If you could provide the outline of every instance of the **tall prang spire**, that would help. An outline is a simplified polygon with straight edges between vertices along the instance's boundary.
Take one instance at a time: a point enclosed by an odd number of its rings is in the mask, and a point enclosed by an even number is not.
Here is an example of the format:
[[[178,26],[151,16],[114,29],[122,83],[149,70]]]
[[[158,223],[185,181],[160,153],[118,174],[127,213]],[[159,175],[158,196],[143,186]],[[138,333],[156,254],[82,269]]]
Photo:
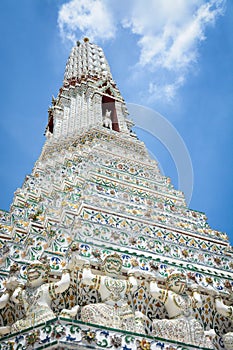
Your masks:
[[[82,131],[91,127],[105,127],[118,132],[129,134],[132,123],[127,118],[127,109],[123,98],[112,77],[109,66],[102,49],[98,46],[89,42],[89,38],[85,38],[83,42],[78,41],[72,49],[66,65],[63,84],[58,94],[57,98],[53,98],[52,105],[49,110],[48,124],[46,130],[46,135],[49,140],[72,136]]]

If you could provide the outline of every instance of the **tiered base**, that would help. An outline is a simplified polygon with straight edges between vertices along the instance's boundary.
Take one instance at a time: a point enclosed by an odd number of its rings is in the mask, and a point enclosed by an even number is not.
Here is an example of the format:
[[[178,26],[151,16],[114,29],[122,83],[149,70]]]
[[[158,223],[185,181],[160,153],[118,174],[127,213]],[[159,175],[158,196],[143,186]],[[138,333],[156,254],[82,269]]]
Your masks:
[[[179,350],[183,349],[188,350],[200,349],[205,350],[205,348],[172,341],[167,341],[163,339],[157,338],[151,336],[133,333],[125,331],[88,324],[79,321],[62,318],[57,318],[32,328],[32,327],[20,332],[9,335],[0,340],[0,350],[38,349],[84,349],[88,348],[97,349],[106,349],[113,350],[117,349],[128,350]]]

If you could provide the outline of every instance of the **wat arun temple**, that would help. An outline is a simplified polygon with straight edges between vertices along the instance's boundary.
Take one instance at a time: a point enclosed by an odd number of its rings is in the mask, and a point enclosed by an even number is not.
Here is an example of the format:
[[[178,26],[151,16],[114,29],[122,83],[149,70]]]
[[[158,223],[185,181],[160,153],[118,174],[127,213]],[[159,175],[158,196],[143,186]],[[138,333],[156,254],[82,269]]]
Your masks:
[[[133,123],[128,114],[126,104],[111,74],[109,66],[102,49],[85,38],[82,42],[78,41],[72,49],[66,65],[63,84],[48,110],[48,122],[45,133],[46,139],[41,154],[35,164],[31,174],[27,175],[21,188],[16,190],[9,212],[0,210],[0,350],[45,349],[174,350],[209,349],[233,349],[233,251],[226,234],[212,229],[208,224],[205,214],[188,208],[186,204],[184,194],[173,187],[169,178],[161,174],[157,162],[151,158],[143,142],[139,140],[132,129]]]

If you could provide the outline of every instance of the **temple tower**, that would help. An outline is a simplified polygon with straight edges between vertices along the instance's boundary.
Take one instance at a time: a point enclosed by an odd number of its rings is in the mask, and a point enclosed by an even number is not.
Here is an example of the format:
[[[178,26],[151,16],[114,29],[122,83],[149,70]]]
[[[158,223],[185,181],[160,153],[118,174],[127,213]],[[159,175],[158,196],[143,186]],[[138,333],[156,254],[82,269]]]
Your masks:
[[[68,349],[99,348],[117,349],[218,349],[231,348],[232,337],[231,306],[233,271],[232,249],[226,234],[212,229],[208,224],[205,214],[188,208],[183,193],[173,188],[169,178],[162,175],[155,160],[151,160],[145,146],[132,131],[133,124],[128,115],[125,102],[112,77],[108,63],[101,48],[86,39],[73,47],[66,66],[63,84],[48,111],[48,122],[45,133],[46,141],[30,175],[27,175],[21,188],[17,189],[9,212],[1,211],[0,228],[0,271],[1,281],[0,310],[1,332],[0,349]]]
[[[112,77],[109,66],[105,57],[102,49],[96,45],[90,43],[87,37],[83,43],[77,42],[77,44],[72,50],[66,66],[63,85],[57,98],[52,101],[52,106],[49,110],[49,120],[46,132],[48,137],[52,136],[56,139],[63,137],[69,137],[78,133],[82,130],[96,126],[105,126],[117,131],[129,133],[128,125],[126,120],[127,112],[125,103]]]

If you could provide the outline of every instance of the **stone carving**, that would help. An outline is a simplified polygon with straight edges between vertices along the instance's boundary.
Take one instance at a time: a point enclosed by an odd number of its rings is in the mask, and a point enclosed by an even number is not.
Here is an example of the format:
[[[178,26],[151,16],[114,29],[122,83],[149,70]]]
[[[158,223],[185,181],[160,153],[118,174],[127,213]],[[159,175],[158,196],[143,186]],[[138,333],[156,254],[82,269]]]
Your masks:
[[[4,308],[7,304],[9,301],[11,296],[16,288],[17,287],[19,286],[18,275],[19,271],[19,267],[18,264],[14,263],[13,263],[10,268],[9,274],[9,278],[6,280],[4,282],[5,289],[0,298],[0,309]]]
[[[51,131],[47,128],[45,132],[45,135],[47,139],[51,138],[53,135]]]
[[[9,246],[6,245],[6,243],[3,243],[1,248],[0,249],[0,266],[4,264],[8,255],[9,255],[10,250]]]
[[[10,298],[10,294],[9,290],[6,289],[2,294],[0,298],[0,309],[4,308],[7,304]]]
[[[112,111],[107,109],[106,110],[105,115],[103,121],[103,126],[107,128],[112,129],[112,124],[111,115]]]
[[[5,334],[10,332],[16,332],[49,320],[56,317],[50,306],[53,298],[56,298],[56,295],[65,291],[70,286],[70,274],[67,269],[63,270],[62,277],[58,282],[50,283],[47,282],[49,267],[47,263],[41,261],[37,261],[27,266],[26,270],[27,280],[26,285],[20,285],[16,288],[11,296],[12,301],[23,306],[25,310],[25,316],[21,319],[17,320],[12,326],[2,327],[0,329],[0,334]],[[3,299],[1,304],[4,304]]]
[[[150,291],[153,297],[164,303],[166,309],[168,313],[169,319],[157,320],[156,318],[153,322],[153,332],[155,336],[195,345],[200,347],[211,348],[213,347],[210,338],[216,334],[212,330],[205,333],[201,324],[197,321],[193,315],[193,308],[201,307],[202,303],[200,295],[196,289],[196,285],[191,286],[192,291],[191,295],[187,293],[187,285],[186,276],[178,271],[174,271],[167,277],[166,284],[166,289],[159,288],[155,280],[150,282]]]
[[[233,322],[233,306],[227,305],[223,302],[222,298],[218,295],[217,294],[215,301],[216,309],[218,313],[226,317],[231,319]],[[228,350],[232,350],[233,348],[233,332],[228,332],[222,336],[225,348]]]
[[[74,318],[76,315],[79,309],[79,305],[74,306],[73,308],[69,309],[62,309],[62,310],[59,316],[69,318]]]
[[[6,280],[4,282],[5,289],[0,298],[0,309],[2,309],[7,305],[10,300],[12,295],[15,290],[20,284],[18,279],[19,267],[17,263],[13,263],[10,268],[9,274],[9,278]],[[8,326],[2,326],[4,327],[0,327],[0,335],[3,335],[9,333],[10,329],[10,327]]]
[[[126,279],[124,279],[120,276],[122,269],[122,259],[117,253],[106,256],[102,266],[105,275],[94,275],[91,271],[90,266],[84,266],[83,273],[83,283],[91,286],[99,291],[102,301],[101,303],[87,305],[82,308],[81,315],[82,321],[101,325],[131,331],[142,332],[144,318],[142,313],[135,315],[134,312],[128,304],[127,299],[127,294],[131,291],[135,290],[137,286],[137,280],[134,276],[131,269]]]

